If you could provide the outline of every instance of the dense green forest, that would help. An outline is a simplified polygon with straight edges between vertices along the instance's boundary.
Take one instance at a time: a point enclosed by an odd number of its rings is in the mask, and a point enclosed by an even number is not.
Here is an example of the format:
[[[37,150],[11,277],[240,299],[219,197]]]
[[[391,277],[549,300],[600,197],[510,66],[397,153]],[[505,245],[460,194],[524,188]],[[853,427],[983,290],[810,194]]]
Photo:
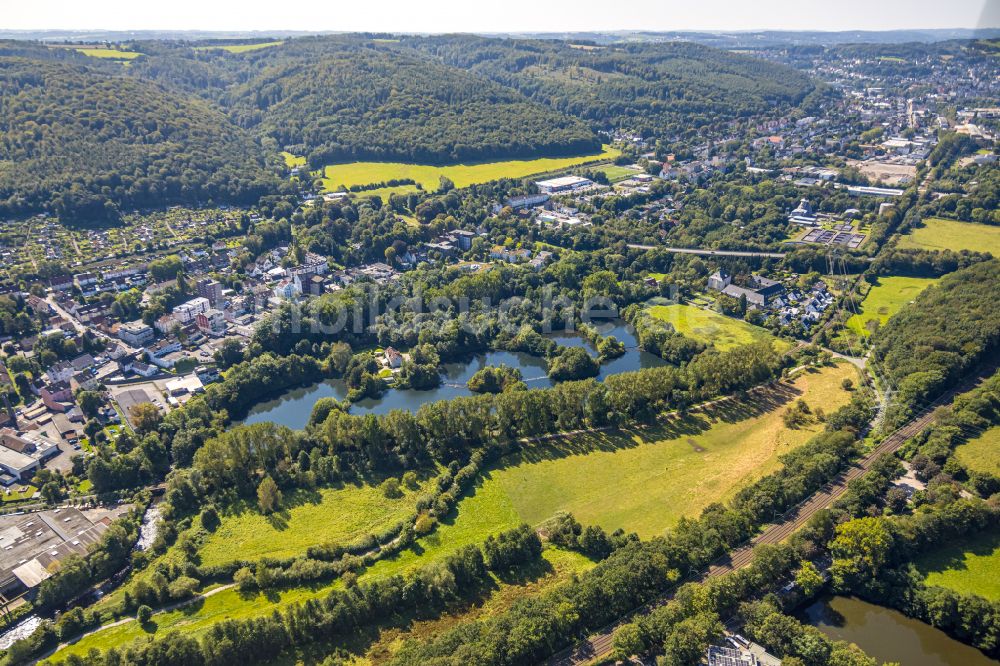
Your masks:
[[[44,209],[58,215],[64,223],[116,220],[120,210],[183,202],[192,204],[210,202],[251,203],[277,186],[277,178],[269,172],[267,155],[247,132],[237,127],[220,111],[204,101],[146,82],[74,64],[6,56],[0,59],[0,216],[15,216]]]
[[[256,129],[294,152],[307,153],[313,166],[354,159],[398,159],[427,163],[449,163],[490,158],[574,154],[600,150],[600,142],[584,123],[530,101],[517,92],[433,60],[359,45],[349,49],[315,45],[308,39],[303,46],[293,44],[272,54],[266,66],[245,84],[233,90],[228,100],[237,123]]]
[[[695,134],[701,126],[797,105],[816,89],[808,77],[790,68],[691,43],[678,42],[583,48],[557,41],[490,39],[473,36],[445,36],[403,39],[402,45],[429,53],[447,63],[507,85],[563,113],[582,118],[598,129],[625,128],[651,135],[673,125]]]
[[[942,392],[977,365],[992,357],[1000,340],[1000,314],[995,306],[1000,274],[1000,261],[991,260],[976,264],[945,276],[940,283],[929,288],[892,318],[874,336],[873,357],[897,394],[896,402],[890,410],[890,417],[894,423],[902,423],[913,413],[930,403]]]

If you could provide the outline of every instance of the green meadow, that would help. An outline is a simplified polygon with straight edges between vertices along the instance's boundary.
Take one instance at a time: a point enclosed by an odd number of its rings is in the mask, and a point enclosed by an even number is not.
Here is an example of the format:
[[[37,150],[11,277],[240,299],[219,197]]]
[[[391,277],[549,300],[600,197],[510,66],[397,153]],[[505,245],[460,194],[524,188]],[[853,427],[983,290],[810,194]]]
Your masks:
[[[233,54],[243,53],[280,45],[284,43],[283,41],[272,41],[268,42],[249,44],[236,44],[214,45],[200,46],[194,47],[194,50],[223,50]]]
[[[413,547],[375,563],[359,575],[360,582],[407,572],[452,553],[464,545],[483,543],[486,537],[525,522],[536,526],[559,511],[570,511],[584,524],[598,524],[610,531],[619,528],[648,537],[659,534],[685,516],[695,516],[709,503],[728,500],[740,489],[780,467],[779,456],[803,444],[823,427],[817,419],[793,430],[785,426],[781,415],[798,399],[829,412],[846,403],[851,395],[840,386],[845,377],[857,378],[853,365],[845,363],[801,373],[786,385],[751,394],[745,400],[733,400],[646,428],[577,435],[533,446],[491,467],[433,532],[418,539]],[[321,491],[321,502],[301,504],[290,510],[286,526],[274,526],[253,511],[227,516],[199,552],[204,562],[213,563],[294,552],[337,535],[361,535],[372,523],[352,532],[347,522],[366,523],[352,514],[361,514],[387,525],[396,517],[379,516],[388,501],[372,486]],[[91,647],[106,649],[169,630],[182,630],[191,635],[203,634],[212,624],[227,619],[254,617],[329,593],[341,584],[337,581],[264,594],[243,594],[233,587],[223,589],[186,607],[154,615],[153,622],[144,627],[131,619],[86,637],[58,652],[56,658],[85,654]],[[589,566],[585,558],[548,547],[544,557],[557,570],[564,566],[576,571]],[[408,495],[394,508],[405,513],[410,505]]]
[[[993,427],[983,433],[979,437],[970,440],[958,446],[955,450],[955,455],[958,461],[969,470],[992,474],[1000,477],[1000,427]]]
[[[388,575],[420,565],[422,553],[445,554],[463,545],[482,541],[487,535],[523,522],[536,526],[560,511],[572,512],[583,524],[597,524],[610,531],[620,528],[648,537],[660,534],[684,516],[695,516],[708,504],[730,498],[736,491],[780,467],[778,457],[802,444],[823,428],[817,420],[793,430],[785,426],[782,416],[793,401],[800,399],[829,413],[848,402],[851,394],[840,385],[846,377],[857,381],[856,369],[846,362],[800,374],[787,385],[752,394],[744,400],[733,400],[649,427],[580,434],[527,447],[520,453],[506,457],[484,474],[480,483],[459,503],[458,510],[429,535],[418,540],[418,547],[373,565],[367,575]]]
[[[433,191],[439,188],[441,176],[447,177],[459,188],[504,178],[519,178],[568,168],[592,161],[614,159],[620,155],[620,151],[605,145],[601,153],[574,157],[558,158],[540,158],[528,160],[515,160],[441,166],[394,162],[356,162],[347,164],[329,165],[324,168],[323,188],[329,191],[337,190],[341,186],[366,185],[397,179],[410,179],[421,185],[425,191]],[[416,185],[406,185],[361,192],[359,196],[379,195],[384,199],[391,195],[416,191]]]
[[[410,490],[401,485],[402,497],[388,499],[378,486],[365,484],[315,490],[311,493],[300,491],[285,499],[283,510],[268,516],[263,515],[254,507],[241,506],[236,510],[221,516],[221,524],[206,539],[199,553],[202,566],[212,566],[238,559],[284,558],[303,553],[309,546],[324,542],[347,543],[361,536],[383,531],[414,513],[416,499],[425,488]]]
[[[307,161],[305,156],[297,156],[285,151],[280,152],[285,164],[288,168],[292,168],[304,166]]]
[[[76,48],[75,50],[88,56],[98,58],[118,60],[131,60],[145,54],[139,52],[125,51],[107,48]]]
[[[966,250],[984,252],[989,252],[995,256],[1000,256],[1000,227],[941,218],[929,218],[922,221],[924,225],[901,237],[897,246],[902,249],[920,249],[936,251],[947,250],[957,251]]]
[[[265,593],[243,594],[233,587],[220,590],[201,600],[179,609],[155,614],[150,622],[142,626],[133,617],[88,635],[78,641],[59,650],[49,658],[54,664],[74,655],[84,657],[92,649],[105,650],[122,647],[137,641],[161,636],[172,631],[183,631],[187,636],[197,637],[209,630],[214,624],[228,620],[262,617],[296,604],[323,597],[342,586],[340,580],[329,583]],[[595,564],[580,554],[549,546],[543,552],[543,562],[539,568],[538,578],[510,583],[494,580],[494,592],[482,610],[490,611],[490,605],[508,604],[554,583],[561,582],[571,575],[585,571]],[[442,553],[424,553],[418,565],[426,565]],[[373,575],[391,575],[384,572],[372,574],[370,569],[359,577],[359,583],[371,579]]]
[[[859,313],[852,316],[846,323],[847,328],[859,336],[868,336],[866,327],[867,322],[877,319],[882,325],[894,314],[914,299],[929,286],[936,282],[935,278],[884,276],[877,278],[877,284],[873,285],[863,301],[858,305]]]
[[[648,312],[653,316],[672,325],[677,332],[710,345],[721,351],[728,350],[740,346],[766,340],[774,341],[777,349],[783,351],[789,348],[789,343],[775,338],[769,331],[741,320],[726,316],[716,312],[685,304],[673,304],[671,305],[655,305],[648,308]]]
[[[973,593],[994,601],[1000,601],[1000,578],[997,574],[1000,569],[1000,533],[985,532],[969,538],[955,541],[922,556],[916,562],[917,568],[924,576],[924,582],[928,585],[941,586],[963,593]]]

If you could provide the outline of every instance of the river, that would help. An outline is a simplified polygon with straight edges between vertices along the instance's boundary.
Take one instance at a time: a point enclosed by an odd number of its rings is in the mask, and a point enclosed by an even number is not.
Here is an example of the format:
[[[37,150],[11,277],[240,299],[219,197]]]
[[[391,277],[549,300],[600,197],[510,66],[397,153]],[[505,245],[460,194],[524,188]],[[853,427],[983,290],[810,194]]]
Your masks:
[[[827,595],[805,609],[802,619],[834,639],[855,643],[871,656],[880,661],[898,662],[903,666],[996,666],[999,662],[992,660],[976,649],[957,641],[930,625],[908,617],[897,611],[853,598]]]
[[[528,387],[547,387],[553,384],[546,374],[546,363],[543,358],[520,352],[490,351],[473,355],[466,360],[442,364],[442,384],[435,388],[427,390],[391,389],[378,399],[367,399],[356,402],[351,407],[351,412],[357,414],[384,414],[394,409],[416,411],[422,404],[464,396],[475,395],[466,385],[471,376],[486,366],[498,366],[502,364],[519,369]],[[341,400],[346,398],[348,389],[342,380],[335,379],[292,390],[274,399],[260,403],[252,408],[243,422],[247,424],[269,421],[297,429],[305,426],[317,400],[324,397],[332,397]],[[639,348],[632,327],[622,320],[616,319],[594,324],[603,336],[612,335],[627,346],[625,355],[602,364],[597,380],[602,380],[609,375],[666,364],[662,359]],[[574,331],[547,334],[561,345],[582,347],[596,355],[593,345]]]

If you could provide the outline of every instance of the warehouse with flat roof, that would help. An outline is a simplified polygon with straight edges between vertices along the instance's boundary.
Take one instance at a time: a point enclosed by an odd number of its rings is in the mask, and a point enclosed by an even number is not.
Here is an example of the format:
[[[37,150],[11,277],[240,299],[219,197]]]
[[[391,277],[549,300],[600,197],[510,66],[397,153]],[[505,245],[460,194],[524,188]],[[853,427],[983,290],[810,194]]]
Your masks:
[[[551,194],[560,192],[571,191],[591,186],[594,184],[590,179],[570,175],[546,180],[536,181],[535,184],[538,188],[539,192],[543,194]]]

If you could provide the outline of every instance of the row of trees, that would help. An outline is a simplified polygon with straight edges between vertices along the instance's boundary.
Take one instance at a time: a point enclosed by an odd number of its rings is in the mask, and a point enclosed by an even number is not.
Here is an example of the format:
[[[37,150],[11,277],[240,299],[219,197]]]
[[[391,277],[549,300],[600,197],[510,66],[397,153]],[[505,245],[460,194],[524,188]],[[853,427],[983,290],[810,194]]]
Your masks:
[[[729,507],[711,505],[698,520],[684,520],[664,537],[642,542],[626,539],[592,570],[554,591],[515,603],[509,611],[477,622],[462,624],[430,640],[408,642],[391,661],[397,666],[412,664],[510,664],[537,663],[567,644],[573,637],[591,632],[662,593],[679,579],[698,570],[751,535],[760,524],[769,521],[834,477],[855,451],[856,437],[847,430],[828,431],[783,459],[783,469],[738,494]],[[693,621],[653,642],[673,636],[672,644],[679,655],[691,655],[690,648],[715,635],[710,617]],[[582,545],[582,534],[565,518],[549,529],[553,538]],[[843,427],[860,427],[872,414],[866,409],[852,417],[850,425],[838,419]],[[748,583],[752,590],[758,581]]]
[[[473,544],[405,576],[398,575],[361,585],[351,584],[324,597],[310,600],[269,616],[245,620],[228,620],[215,624],[201,640],[174,632],[159,640],[138,644],[123,651],[112,649],[102,652],[94,650],[84,656],[71,655],[65,662],[73,666],[100,666],[124,663],[141,663],[150,666],[203,666],[270,663],[289,648],[300,648],[321,640],[354,635],[359,627],[367,627],[402,612],[439,612],[458,601],[475,599],[492,584],[491,571],[503,572],[529,566],[541,557],[541,543],[537,535],[525,525],[490,539],[481,549]],[[14,644],[5,657],[4,664],[16,664],[36,653],[38,643],[52,643],[57,634],[49,624],[34,634],[32,642],[22,641]]]
[[[834,558],[831,568],[832,582],[835,590],[861,595],[877,603],[890,606],[939,628],[961,641],[974,646],[992,656],[1000,655],[1000,603],[972,594],[961,594],[945,588],[929,586],[923,582],[924,576],[911,564],[918,555],[963,538],[984,533],[994,533],[1000,526],[1000,512],[995,505],[976,499],[946,499],[913,514],[894,517],[863,517],[838,525],[830,547]]]

